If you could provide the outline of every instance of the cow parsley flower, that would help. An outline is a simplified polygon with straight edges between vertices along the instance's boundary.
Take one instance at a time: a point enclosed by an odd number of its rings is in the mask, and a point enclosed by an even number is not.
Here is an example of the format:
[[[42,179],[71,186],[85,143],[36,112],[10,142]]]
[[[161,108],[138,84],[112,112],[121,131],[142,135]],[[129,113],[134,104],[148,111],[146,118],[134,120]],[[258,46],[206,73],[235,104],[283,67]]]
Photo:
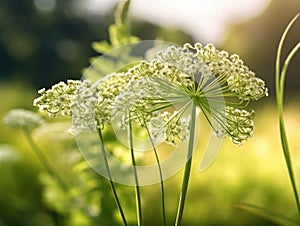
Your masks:
[[[70,108],[72,111],[72,117],[73,121],[72,126],[69,130],[69,132],[73,135],[77,135],[84,131],[89,130],[93,131],[96,128],[95,113],[97,101],[95,90],[91,88],[91,86],[90,81],[86,80],[84,85],[80,89],[74,97],[73,101],[70,104]]]
[[[153,137],[156,137],[160,135],[160,134],[164,135],[164,140],[167,142],[175,145],[184,140],[189,136],[189,125],[190,117],[181,117],[179,113],[176,111],[172,113],[165,111],[155,117],[152,118],[150,122],[150,131]]]
[[[257,100],[264,96],[268,96],[268,91],[263,80],[259,78],[255,77],[255,73],[250,70],[236,54],[230,55],[225,51],[218,50],[211,44],[204,46],[198,43],[193,46],[187,43],[182,47],[171,47],[164,51],[158,52],[157,59],[150,61],[144,61],[129,70],[131,79],[125,88],[115,99],[119,106],[125,106],[131,113],[133,119],[145,116],[145,113],[150,114],[149,120],[151,128],[153,128],[153,123],[157,124],[166,120],[165,109],[173,107],[178,108],[182,112],[180,117],[188,110],[187,106],[193,103],[201,110],[213,128],[217,136],[229,136],[234,143],[239,144],[251,137],[253,133],[254,124],[253,122],[254,114],[253,110],[246,110],[246,107],[250,101]],[[164,134],[165,139],[173,143],[177,143],[180,129],[180,121],[178,118],[176,123],[172,120],[168,120],[161,126],[166,128],[161,130]],[[159,115],[151,117],[154,112]],[[222,105],[222,97],[224,101]],[[170,133],[171,129],[174,133]]]
[[[158,53],[156,59],[148,61],[142,61],[138,64],[122,72],[117,72],[110,74],[93,84],[86,81],[78,81],[68,80],[67,83],[61,82],[55,85],[49,90],[42,90],[38,92],[42,95],[34,101],[34,105],[40,108],[41,112],[46,112],[51,115],[73,115],[73,122],[72,133],[76,134],[85,129],[92,129],[97,126],[102,129],[105,124],[110,124],[117,114],[124,114],[119,123],[122,128],[130,120],[138,125],[151,127],[151,131],[158,128],[167,141],[175,144],[186,137],[188,133],[187,112],[192,103],[199,108],[207,119],[218,136],[229,136],[234,143],[239,144],[251,137],[253,132],[253,124],[254,112],[246,109],[250,101],[257,100],[268,95],[268,91],[263,80],[255,77],[255,73],[250,70],[236,54],[230,55],[225,51],[216,49],[211,43],[203,47],[199,42],[194,45],[186,44],[182,47],[173,46]],[[162,126],[158,127],[159,122]]]
[[[51,116],[59,115],[64,116],[70,116],[72,113],[71,106],[76,94],[81,90],[83,85],[85,85],[85,82],[82,82],[78,80],[68,80],[67,83],[63,82],[59,82],[59,83],[52,86],[50,90],[45,90],[44,88],[38,91],[38,92],[41,96],[35,99],[32,105],[38,107],[41,112],[43,112],[47,113]]]
[[[41,116],[34,112],[28,110],[22,109],[14,109],[7,113],[7,114],[4,118],[4,123],[9,126],[13,128],[22,128],[28,130],[26,131],[30,131],[36,128],[45,123],[45,121]]]

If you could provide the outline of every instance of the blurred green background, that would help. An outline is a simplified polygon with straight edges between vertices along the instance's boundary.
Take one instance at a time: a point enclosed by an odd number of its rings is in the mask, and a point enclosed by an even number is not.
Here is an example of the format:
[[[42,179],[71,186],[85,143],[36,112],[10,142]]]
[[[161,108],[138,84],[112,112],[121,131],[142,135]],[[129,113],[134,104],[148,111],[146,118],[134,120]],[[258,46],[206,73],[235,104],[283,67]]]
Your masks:
[[[114,6],[104,14],[97,15],[79,12],[75,6],[78,0],[58,0],[53,7],[43,8],[37,6],[38,1],[24,0],[2,0],[0,4],[0,138],[0,226],[57,225],[121,225],[107,183],[86,166],[79,153],[72,137],[67,134],[68,122],[55,121],[35,132],[35,139],[49,157],[52,163],[59,171],[74,187],[72,192],[64,193],[46,173],[43,167],[32,152],[21,131],[8,128],[3,124],[2,119],[9,110],[15,108],[33,109],[32,102],[37,95],[37,90],[43,87],[49,88],[53,84],[68,78],[80,79],[82,70],[89,65],[89,58],[97,54],[90,48],[91,41],[108,40],[107,27],[113,23]],[[247,65],[265,80],[270,90],[270,96],[252,106],[256,111],[256,124],[254,137],[241,147],[237,147],[228,140],[224,142],[222,149],[214,164],[205,172],[199,174],[198,169],[201,154],[204,150],[209,133],[208,125],[201,121],[201,138],[198,144],[184,217],[182,225],[278,225],[235,208],[235,204],[242,202],[257,204],[293,218],[298,216],[280,147],[279,133],[274,98],[274,73],[276,49],[281,35],[288,22],[300,9],[300,0],[272,0],[263,13],[246,22],[235,21],[228,30],[223,42],[216,45],[232,53],[238,53]],[[293,60],[289,70],[286,86],[286,109],[285,114],[296,174],[300,169],[300,139],[299,134],[300,122],[299,111],[300,53]],[[173,28],[161,27],[149,21],[131,18],[132,33],[142,39],[154,39],[158,37],[164,40],[180,44],[187,42],[196,42],[191,35]],[[159,185],[142,187],[144,219],[145,225],[161,225]],[[168,222],[171,223],[175,216],[182,174],[180,173],[166,181]],[[118,189],[122,195],[121,199],[132,223],[135,217],[133,189],[119,185]],[[289,34],[285,47],[284,56],[300,39],[300,24],[299,20]]]

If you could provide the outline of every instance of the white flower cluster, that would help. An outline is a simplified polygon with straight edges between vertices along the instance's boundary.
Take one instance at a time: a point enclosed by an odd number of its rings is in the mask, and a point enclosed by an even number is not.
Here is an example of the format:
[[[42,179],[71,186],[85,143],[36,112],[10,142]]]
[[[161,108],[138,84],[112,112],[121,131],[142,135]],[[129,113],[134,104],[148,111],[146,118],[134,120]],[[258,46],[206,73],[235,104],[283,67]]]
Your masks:
[[[191,99],[183,89],[187,87],[180,81],[189,81],[189,86],[192,82],[191,77],[186,76],[184,79],[180,78],[182,73],[175,67],[166,63],[164,65],[160,62],[155,60],[150,62],[143,62],[135,67],[131,71],[131,79],[122,92],[115,98],[114,105],[115,111],[125,113],[123,115],[130,114],[130,117],[122,117],[122,121],[119,124],[121,128],[126,128],[124,125],[128,124],[129,119],[137,125],[150,128],[150,132],[152,136],[162,135],[167,143],[173,144],[175,145],[186,138],[189,133],[189,124],[187,118],[181,117],[186,109],[186,107],[180,112],[175,111],[174,107],[178,105],[184,105]],[[164,128],[158,128],[159,124]],[[169,111],[165,111],[167,107]],[[168,118],[173,114],[172,118]]]
[[[41,116],[34,112],[23,109],[14,109],[7,113],[7,114],[4,118],[4,123],[9,126],[13,128],[22,128],[27,130],[30,131],[38,127],[44,123],[45,123],[45,121]]]
[[[164,52],[160,52],[158,57],[161,61],[165,61],[181,69],[186,74],[190,75],[194,84],[191,90],[190,94],[206,116],[209,121],[209,116],[219,123],[219,128],[214,128],[216,134],[220,136],[229,136],[235,144],[240,144],[248,138],[252,136],[254,127],[254,121],[253,123],[254,113],[252,110],[248,111],[244,109],[250,101],[257,100],[268,95],[268,90],[265,85],[264,81],[259,78],[255,77],[255,73],[250,70],[243,62],[237,54],[229,55],[227,51],[217,49],[211,44],[204,46],[197,42],[194,46],[186,44],[182,47],[171,47]],[[224,97],[226,102],[226,106],[221,106],[218,102],[220,96]],[[206,98],[210,98],[209,102]]]
[[[211,79],[216,79],[219,86],[224,86],[223,92],[225,91],[229,93],[234,91],[233,95],[244,101],[252,100],[256,100],[268,95],[268,90],[265,86],[264,81],[259,78],[255,77],[255,73],[250,70],[243,62],[237,54],[229,55],[229,53],[223,50],[218,50],[211,43],[203,47],[200,43],[197,43],[193,46],[187,43],[182,47],[171,47],[164,52],[158,53],[158,58],[175,66],[185,73],[191,75],[204,92],[210,91],[213,87],[207,85],[211,84]]]
[[[104,126],[104,124],[109,124],[111,121],[115,111],[114,102],[116,97],[128,82],[127,80],[130,78],[128,74],[124,73],[113,73],[108,75],[104,78],[99,80],[95,83],[91,85],[90,83],[85,81],[80,83],[87,84],[80,87],[82,87],[76,95],[75,95],[71,105],[72,109],[73,121],[73,125],[70,130],[71,134],[76,135],[86,130],[95,130],[98,126],[101,130]]]
[[[38,107],[41,112],[45,112],[49,114],[51,116],[59,115],[66,116],[70,116],[72,113],[71,107],[77,93],[80,91],[83,84],[81,81],[73,80],[68,80],[67,83],[63,82],[59,82],[59,83],[52,86],[50,90],[45,90],[44,88],[38,91],[38,92],[41,96],[38,98],[34,100],[33,105],[34,106]]]
[[[91,88],[90,80],[86,80],[81,84],[85,84],[81,86],[80,90],[74,97],[74,99],[71,104],[72,116],[73,121],[72,126],[69,130],[69,132],[73,135],[77,135],[84,131],[89,130],[94,131],[96,127],[96,121],[95,117],[96,115],[95,113],[98,100],[97,99],[95,90]]]
[[[199,42],[194,45],[186,44],[182,47],[170,47],[166,50],[158,53],[156,59],[149,61],[142,61],[138,64],[122,72],[110,74],[93,84],[87,82],[69,80],[67,84],[62,82],[55,85],[49,90],[40,91],[41,96],[34,101],[34,105],[47,112],[51,115],[73,115],[73,122],[72,133],[76,134],[85,129],[92,129],[98,126],[101,130],[105,124],[109,124],[117,113],[124,114],[119,124],[124,126],[128,121],[135,122],[142,126],[150,126],[152,132],[156,130],[163,134],[167,142],[176,143],[185,138],[189,132],[188,118],[182,117],[192,102],[202,110],[208,120],[211,115],[219,124],[219,128],[214,128],[216,133],[221,136],[230,136],[234,143],[241,143],[253,134],[253,111],[248,111],[244,109],[250,101],[255,100],[267,95],[268,91],[263,81],[255,76],[236,54],[230,55],[225,51],[218,50],[211,43],[203,47]],[[226,106],[217,105],[220,96],[225,98]]]
[[[189,127],[190,117],[181,117],[178,111],[173,112],[175,113],[171,113],[167,111],[165,111],[163,112],[157,116],[152,118],[150,122],[150,128],[149,128],[152,135],[152,136],[157,137],[155,136],[163,135],[166,142],[173,144],[177,144],[181,141],[185,140],[189,135]]]
[[[255,113],[252,109],[251,111],[241,110],[236,108],[230,107],[226,107],[225,113],[224,116],[226,121],[225,125],[221,126],[220,127],[219,129],[215,130],[216,135],[219,136],[229,136],[233,143],[241,145],[243,141],[244,141],[251,137],[252,137],[254,128],[254,121],[253,121]]]

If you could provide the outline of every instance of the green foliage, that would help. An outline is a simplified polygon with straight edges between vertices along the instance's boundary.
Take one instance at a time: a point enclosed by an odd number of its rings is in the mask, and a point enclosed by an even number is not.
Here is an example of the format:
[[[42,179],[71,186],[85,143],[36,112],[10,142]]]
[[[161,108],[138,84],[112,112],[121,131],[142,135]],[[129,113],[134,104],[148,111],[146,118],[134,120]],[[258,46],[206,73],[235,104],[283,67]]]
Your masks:
[[[71,164],[71,172],[66,172],[71,179],[68,180],[67,186],[61,183],[57,176],[53,174],[43,174],[41,177],[41,181],[45,188],[43,194],[43,200],[47,206],[60,216],[59,225],[66,225],[79,226],[82,225],[97,225],[100,223],[104,225],[117,225],[120,220],[115,213],[117,207],[109,205],[107,209],[107,203],[112,203],[112,198],[107,185],[107,181],[95,173],[91,172],[91,169],[82,157],[80,158],[77,157],[77,160]],[[129,2],[124,4],[125,5],[120,4],[123,8],[119,6],[116,15],[116,24],[110,26],[109,31],[111,44],[109,44],[105,41],[93,43],[92,47],[99,53],[104,53],[120,45],[128,44],[139,40],[135,37],[130,35],[128,28],[123,21],[125,20],[126,12]],[[111,70],[109,69],[109,64],[100,64],[102,67],[97,67],[97,71],[104,67],[104,71]],[[60,91],[56,92],[54,89],[54,93],[62,95]],[[97,73],[97,79],[99,79],[99,73]]]
[[[253,134],[253,111],[249,112],[245,109],[250,101],[257,100],[269,94],[262,80],[256,77],[254,72],[250,70],[236,54],[230,55],[225,51],[218,50],[211,44],[203,46],[199,43],[192,45],[188,43],[181,47],[170,46],[167,50],[159,52],[157,59],[141,62],[125,71],[112,73],[92,85],[88,80],[80,81],[68,81],[68,84],[61,82],[53,86],[48,90],[43,89],[39,91],[40,96],[34,102],[41,112],[49,112],[51,117],[57,114],[73,116],[72,134],[77,135],[86,130],[97,130],[99,143],[103,154],[103,163],[99,162],[99,153],[95,152],[89,160],[93,162],[92,166],[96,168],[98,164],[104,164],[115,200],[124,224],[128,224],[116,192],[106,151],[106,142],[102,136],[105,127],[112,124],[118,112],[122,114],[122,119],[117,119],[119,127],[127,127],[129,148],[131,159],[136,199],[136,207],[137,213],[136,217],[137,225],[143,225],[140,185],[138,175],[135,153],[136,146],[133,141],[133,125],[143,128],[149,128],[148,133],[150,140],[162,132],[163,142],[175,144],[179,141],[184,141],[188,136],[187,156],[183,157],[185,169],[175,225],[181,225],[191,170],[192,156],[194,148],[196,117],[196,108],[200,109],[218,137],[229,135],[233,143],[240,144]],[[112,43],[119,39],[118,33],[112,33]],[[183,119],[185,115],[191,107],[191,119]],[[46,199],[52,201],[62,196],[58,194]],[[164,198],[163,177],[160,177],[162,192]],[[166,208],[163,200],[162,207],[164,213]],[[151,125],[158,122],[158,128]],[[88,145],[87,149],[91,151],[92,145]],[[63,201],[67,203],[73,202],[67,199]],[[216,124],[209,118],[211,117],[217,122]],[[223,97],[223,103],[218,97]],[[57,211],[63,210],[58,206]],[[174,111],[173,107],[180,107]],[[208,101],[214,102],[211,106]],[[160,175],[163,175],[160,166]],[[159,121],[159,117],[165,118]],[[189,126],[184,122],[190,122]],[[155,153],[155,147],[151,141]],[[96,141],[91,143],[97,145]],[[170,114],[165,113],[170,110]]]
[[[32,158],[24,155],[24,153],[11,144],[7,145],[2,144],[0,147],[0,171],[1,175],[0,186],[0,226],[29,226],[38,225],[40,221],[44,224],[55,224],[55,214],[46,207],[41,201],[42,189],[37,177],[39,172],[33,163]],[[24,142],[22,147],[25,147]]]
[[[280,145],[279,135],[274,131],[278,130],[276,123],[277,113],[273,103],[264,102],[264,106],[259,105],[255,122],[256,126],[254,137],[241,147],[234,147],[228,140],[223,143],[223,151],[218,157],[213,165],[204,173],[198,173],[200,159],[196,158],[192,167],[191,183],[189,188],[183,221],[183,225],[196,226],[203,225],[214,226],[219,225],[230,226],[234,225],[253,226],[275,226],[276,224],[232,207],[235,203],[244,202],[250,202],[279,212],[296,220],[297,215],[292,195],[284,164],[280,155],[277,150]],[[5,127],[0,121],[1,131],[1,142],[10,143],[20,157],[19,161],[5,163],[1,161],[0,166],[1,177],[0,186],[0,217],[2,225],[9,226],[48,225],[46,224],[58,225],[55,219],[60,218],[64,222],[62,216],[58,217],[53,207],[41,200],[45,186],[40,184],[38,178],[40,174],[45,174],[45,170],[36,159],[21,132]],[[36,141],[65,179],[73,181],[78,175],[73,168],[72,162],[80,162],[80,155],[76,154],[76,158],[71,157],[78,151],[71,136],[65,133],[69,126],[54,122],[33,132]],[[142,203],[144,222],[144,226],[162,225],[160,197],[160,185],[154,185],[141,188],[143,198]],[[103,189],[99,220],[102,225],[110,226],[110,222],[114,216],[115,225],[121,225],[109,187],[106,180],[97,176],[93,171],[89,170],[90,177],[101,181]],[[289,130],[293,158],[298,162],[300,155],[296,150],[300,147],[298,132],[300,124],[298,97],[292,102],[288,102],[285,109],[286,125]],[[9,90],[15,90],[9,98],[2,100],[1,117],[11,108],[19,106],[27,107],[24,102],[32,103],[34,90],[14,85],[8,85],[0,89],[1,96],[6,96]],[[175,216],[178,195],[182,174],[178,174],[165,182],[167,211],[167,221],[170,225]],[[134,222],[135,216],[134,207],[134,198],[132,194],[133,189],[125,186],[117,186],[117,190],[120,196],[130,223]],[[201,134],[202,138],[197,146],[197,153],[202,153],[205,149],[209,131],[208,125],[201,122]],[[105,133],[105,139],[110,141],[110,148],[114,145],[111,133]],[[299,164],[295,164],[295,172],[300,172]]]
[[[121,225],[122,221],[110,190],[107,180],[95,173],[81,156],[71,138],[58,132],[58,122],[65,120],[59,118],[33,131],[41,148],[47,155],[51,163],[55,162],[55,168],[66,182],[67,186],[62,185],[61,181],[55,175],[33,166],[31,158],[5,162],[0,158],[0,173],[5,172],[0,184],[0,226],[13,225],[51,225],[68,226]],[[245,225],[275,225],[270,222],[255,218],[232,213],[231,204],[242,199],[258,200],[269,205],[284,206],[289,209],[290,204],[281,192],[286,183],[279,180],[277,175],[270,178],[266,177],[257,184],[257,175],[253,175],[254,171],[260,173],[268,170],[268,164],[275,156],[260,159],[252,158],[252,162],[244,160],[252,157],[250,153],[233,155],[219,157],[223,163],[213,169],[211,174],[191,175],[195,182],[192,183],[190,196],[187,196],[186,215],[182,221],[184,225]],[[93,42],[92,46],[95,51],[101,54],[111,51],[121,45],[134,43],[139,39],[131,35],[127,23],[129,0],[121,2],[115,14],[115,24],[111,25],[109,29],[110,41]],[[143,194],[143,201],[139,200],[139,215],[143,214],[143,225],[162,225],[160,198],[156,195],[160,193],[159,187],[154,185],[146,188],[141,188],[138,192]],[[95,81],[119,66],[110,58],[103,58],[99,61],[92,59],[92,69],[85,70],[85,77]],[[179,191],[179,174],[166,183],[168,192],[167,198],[167,222],[172,222],[175,216],[177,201],[176,197]],[[135,225],[134,198],[132,194],[133,189],[120,185],[116,185],[116,189],[119,195],[121,204],[125,207],[129,224]],[[244,204],[241,208],[259,211],[258,215],[263,215],[275,222],[294,222],[288,218],[280,216],[260,207]],[[19,145],[28,149],[27,144],[18,132],[9,131],[13,136],[12,140]],[[129,63],[133,60],[129,59],[131,48],[126,51],[108,53],[111,58],[120,58],[120,53]],[[116,144],[108,129],[104,135],[108,139],[107,146],[112,148]],[[268,133],[272,128],[272,122],[266,134],[262,136],[261,140],[270,140],[275,138]],[[252,143],[252,153],[261,148],[263,143]],[[269,119],[273,114],[269,107],[262,117]],[[184,183],[186,192],[189,174],[188,172]],[[226,143],[224,149],[230,151],[233,147]],[[271,144],[267,144],[268,151],[275,148]],[[259,123],[265,128],[265,119]],[[190,162],[188,166],[198,170]],[[259,191],[251,193],[255,186]],[[280,85],[284,85],[284,75]],[[286,62],[288,66],[291,57]],[[192,122],[195,124],[195,114]],[[286,138],[282,144],[287,144]],[[288,167],[293,171],[288,161]],[[284,124],[280,128],[285,130]],[[284,151],[289,154],[289,149]],[[182,196],[185,200],[186,193]],[[40,184],[36,178],[40,178]],[[204,135],[202,140],[206,140]],[[266,164],[261,164],[262,160]],[[141,214],[141,209],[145,210]]]
[[[279,123],[280,133],[282,148],[284,155],[290,178],[299,214],[300,214],[300,202],[299,195],[294,174],[294,171],[289,147],[288,142],[285,125],[283,111],[284,94],[285,80],[286,74],[291,60],[300,48],[300,42],[292,49],[290,53],[285,60],[282,69],[280,65],[281,63],[281,57],[283,45],[288,32],[295,21],[299,18],[300,14],[297,14],[289,24],[284,32],[280,41],[277,54],[276,65],[275,83],[276,85],[276,101],[279,114]]]
[[[140,39],[134,36],[131,36],[127,26],[124,24],[119,25],[115,24],[114,24],[109,27],[109,36],[111,44],[110,44],[105,40],[98,42],[93,42],[92,44],[92,48],[97,52],[101,54],[103,54],[119,46],[128,44],[136,42]]]
[[[123,0],[121,1],[120,1],[114,15],[115,19],[115,24],[118,25],[127,24],[128,26],[128,13],[130,4],[130,0]]]
[[[61,180],[54,174],[44,172],[39,175],[40,181],[43,186],[42,193],[42,198],[44,205],[58,216],[57,225],[67,226],[70,225],[97,225],[101,222],[101,225],[120,225],[121,220],[117,213],[117,209],[114,203],[107,180],[93,171],[82,156],[80,152],[77,148],[72,136],[68,135],[66,131],[66,126],[69,126],[69,123],[61,122],[50,122],[42,128],[37,129],[34,133],[35,137],[39,133],[39,142],[44,151],[48,153],[48,159],[52,164],[55,160],[56,165],[55,169],[63,179]],[[132,197],[125,195],[123,201],[129,204],[132,203]],[[127,192],[122,190],[120,193],[122,194]]]
[[[278,213],[272,211],[268,209],[255,205],[247,203],[241,203],[234,206],[236,207],[262,217],[268,219],[273,222],[283,226],[294,226],[299,225],[299,222],[293,219],[291,219],[285,216]]]
[[[105,202],[112,201],[110,196],[107,190],[109,190],[108,186],[106,186],[106,181],[101,178],[91,170],[84,160],[79,155],[76,161],[72,163],[72,167],[70,172],[67,172],[71,179],[69,180],[67,189],[58,182],[55,177],[45,174],[41,175],[41,181],[44,186],[43,199],[46,205],[61,216],[63,216],[63,220],[62,225],[98,225],[99,222],[106,226],[108,222],[113,222],[117,225],[116,219],[113,219],[115,208],[111,207],[104,217],[102,208]]]
[[[135,43],[140,40],[136,37],[131,35],[128,26],[125,24],[114,24],[109,26],[109,34],[110,44],[108,41],[104,40],[97,42],[92,42],[92,47],[97,53],[106,55],[101,57],[94,57],[90,60],[91,64],[88,68],[83,70],[83,75],[85,79],[89,79],[92,81],[96,81],[104,76],[113,72],[117,69],[136,61],[141,59],[137,57],[131,56],[132,47],[129,45],[130,44]],[[125,48],[119,49],[117,47],[121,46],[128,44],[127,50],[123,49]]]
[[[279,127],[281,144],[283,153],[288,171],[288,173],[292,188],[298,212],[300,215],[300,201],[299,196],[293,164],[287,136],[287,130],[285,124],[283,109],[284,99],[285,77],[286,79],[287,70],[292,59],[298,50],[300,50],[300,42],[298,42],[294,48],[290,52],[286,58],[281,68],[281,64],[282,50],[287,35],[295,21],[299,18],[300,14],[297,14],[290,22],[287,26],[281,38],[277,51],[276,62],[275,79],[276,97],[276,101],[279,118]],[[299,225],[299,215],[297,220],[290,219],[281,214],[274,212],[262,207],[246,203],[236,206],[245,210],[272,220],[273,222],[277,222],[282,225]]]
[[[135,43],[140,39],[137,37],[132,35],[128,25],[128,12],[130,0],[122,0],[118,5],[117,9],[115,13],[115,23],[109,26],[108,33],[109,31],[109,42],[106,40],[92,42],[91,47],[99,54],[107,54],[102,57],[94,57],[90,60],[91,64],[88,69],[83,69],[83,74],[85,79],[89,79],[93,81],[96,81],[101,78],[110,73],[114,72],[116,69],[128,64],[135,60],[139,60],[139,58],[130,56],[131,50],[130,45],[125,52],[122,47],[122,51],[117,49],[117,47]],[[122,60],[120,65],[120,59]]]
[[[97,42],[93,42],[92,44],[92,48],[97,52],[101,54],[103,54],[119,46],[136,42],[140,39],[138,37],[131,35],[130,30],[128,26],[128,13],[130,2],[130,0],[121,0],[115,12],[115,23],[109,26],[109,36],[110,44],[105,40]]]

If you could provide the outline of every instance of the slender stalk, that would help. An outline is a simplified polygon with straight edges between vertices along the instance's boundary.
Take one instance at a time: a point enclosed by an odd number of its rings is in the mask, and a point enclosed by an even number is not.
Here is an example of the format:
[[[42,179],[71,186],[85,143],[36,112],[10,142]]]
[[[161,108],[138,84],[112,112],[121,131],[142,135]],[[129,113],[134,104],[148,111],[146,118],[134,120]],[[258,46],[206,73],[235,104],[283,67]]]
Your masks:
[[[149,130],[147,126],[145,126],[146,129],[154,152],[156,160],[158,167],[159,175],[160,177],[161,193],[162,198],[161,196],[162,204],[161,202],[162,207],[162,211],[164,226],[166,226],[167,225],[166,220],[165,202],[165,195],[163,177],[162,170],[159,157],[153,141],[151,137],[150,131]]]
[[[284,42],[288,32],[293,24],[300,15],[300,14],[297,14],[288,25],[283,34],[278,47],[276,61],[275,87],[276,89],[276,102],[278,110],[279,116],[279,121],[280,135],[283,153],[285,158],[286,165],[288,170],[289,176],[293,191],[297,207],[298,212],[300,215],[300,201],[296,183],[291,156],[290,155],[290,149],[288,143],[286,131],[285,126],[283,111],[284,93],[284,87],[285,79],[288,67],[291,60],[300,47],[299,43],[295,46],[286,59],[283,66],[282,71],[280,66],[281,60],[281,55]]]
[[[114,15],[115,19],[115,24],[120,25],[124,24],[124,22],[125,24],[128,17],[128,12],[130,4],[130,0],[121,0],[118,5]]]
[[[281,102],[283,103],[285,80],[286,74],[290,63],[295,54],[299,51],[300,47],[300,42],[297,43],[297,44],[291,51],[287,57],[284,63],[281,74],[280,79],[280,88],[281,94],[280,99],[281,97]]]
[[[176,217],[175,226],[179,226],[181,222],[183,214],[187,192],[190,175],[192,162],[192,155],[194,147],[195,124],[196,116],[196,107],[194,102],[192,102],[192,111],[190,125],[190,132],[188,148],[187,161],[186,166],[185,164],[184,176],[182,185],[180,198]]]
[[[129,118],[129,141],[131,157],[133,168],[134,178],[135,182],[135,186],[136,202],[137,216],[138,226],[141,226],[142,224],[142,213],[141,202],[141,198],[139,186],[139,182],[136,168],[136,164],[135,160],[133,144],[132,131],[132,125],[130,119],[130,115]]]
[[[69,187],[68,186],[66,183],[54,169],[51,165],[47,157],[38,146],[34,140],[31,134],[28,130],[24,129],[23,130],[24,134],[27,140],[32,148],[33,151],[40,161],[44,166],[48,172],[50,174],[56,178],[61,185],[65,190]]]
[[[116,189],[113,182],[110,169],[107,158],[106,151],[104,146],[104,142],[101,129],[97,125],[97,131],[99,138],[101,142],[101,150],[103,155],[105,167],[106,167],[107,173],[109,178],[109,182],[111,190],[120,214],[123,222],[124,224],[124,226],[128,226],[125,215],[123,210],[119,199],[117,194]]]

